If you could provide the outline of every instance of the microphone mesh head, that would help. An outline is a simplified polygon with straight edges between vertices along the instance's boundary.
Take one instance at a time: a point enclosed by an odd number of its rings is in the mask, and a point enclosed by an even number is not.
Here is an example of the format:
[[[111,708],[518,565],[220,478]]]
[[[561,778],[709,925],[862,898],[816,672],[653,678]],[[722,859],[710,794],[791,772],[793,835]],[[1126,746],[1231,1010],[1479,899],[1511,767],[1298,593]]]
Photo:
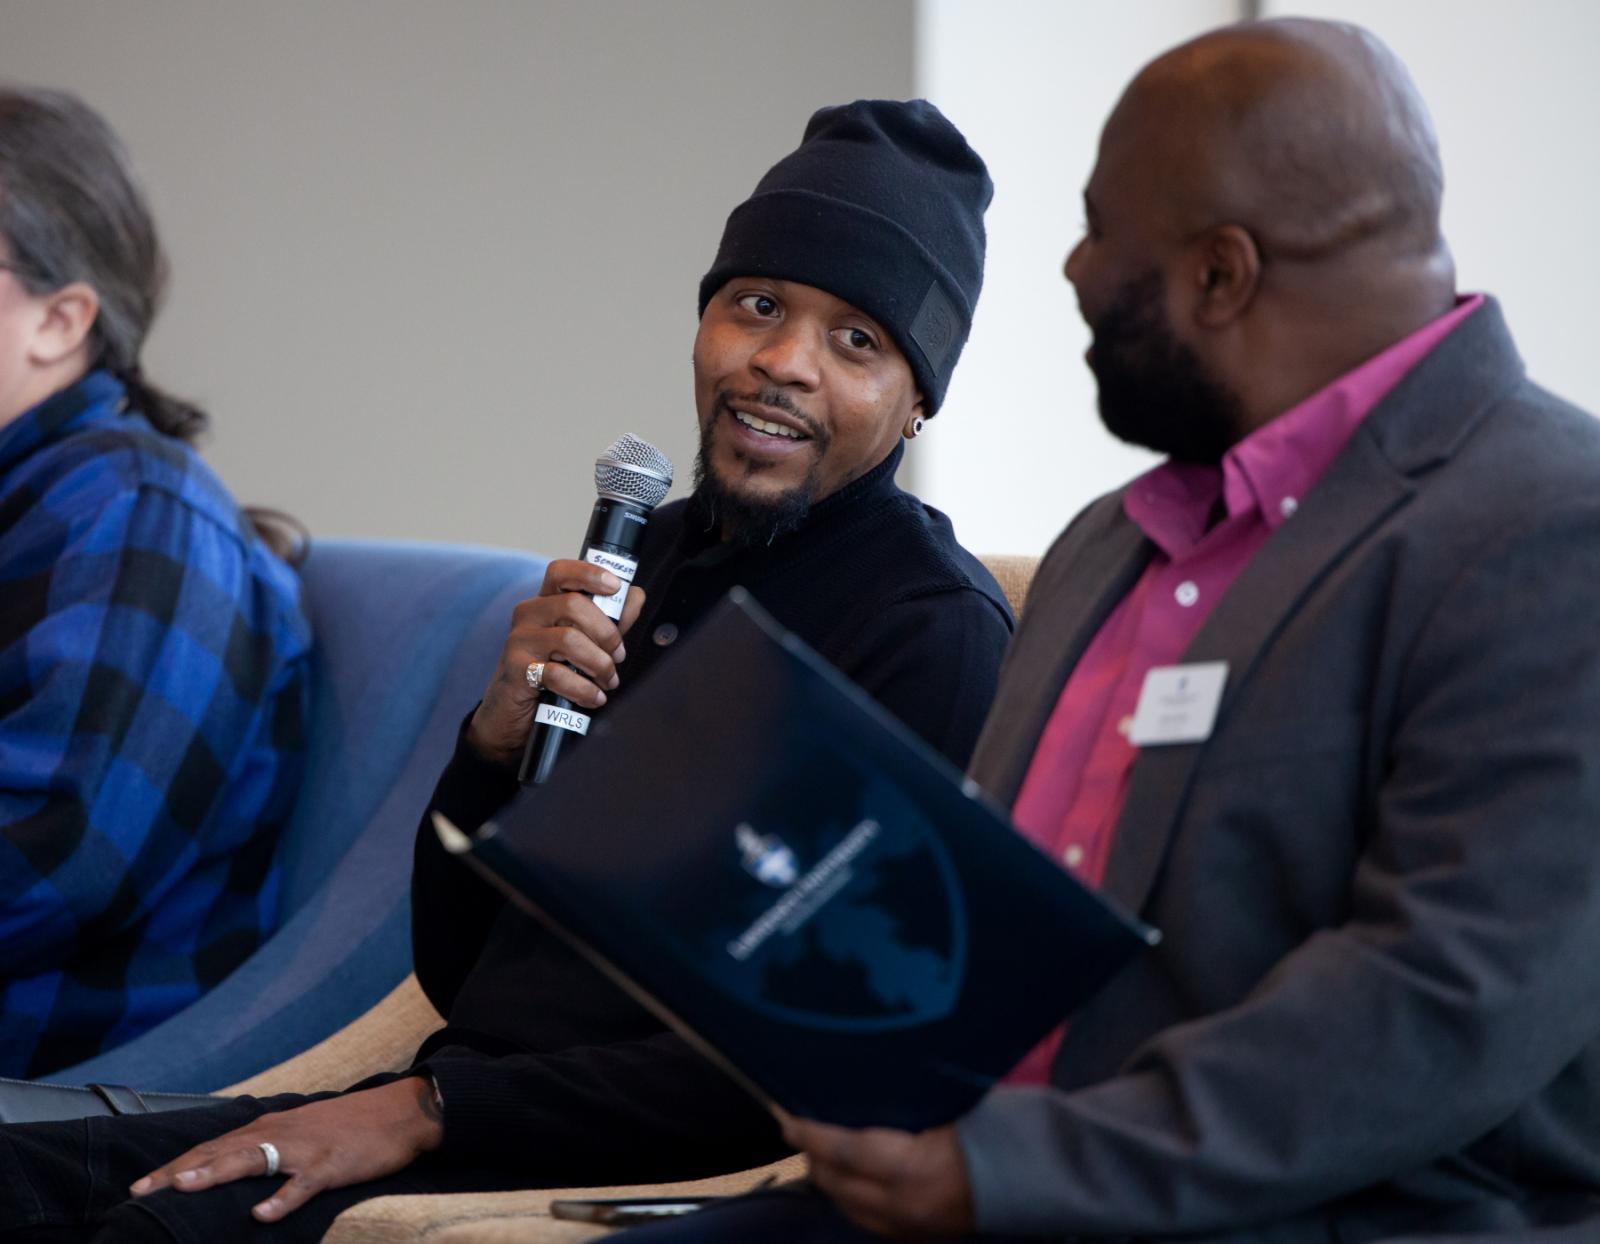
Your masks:
[[[595,463],[595,479],[597,492],[602,496],[652,509],[664,499],[672,484],[673,470],[670,460],[656,447],[631,434],[625,434],[613,443]]]

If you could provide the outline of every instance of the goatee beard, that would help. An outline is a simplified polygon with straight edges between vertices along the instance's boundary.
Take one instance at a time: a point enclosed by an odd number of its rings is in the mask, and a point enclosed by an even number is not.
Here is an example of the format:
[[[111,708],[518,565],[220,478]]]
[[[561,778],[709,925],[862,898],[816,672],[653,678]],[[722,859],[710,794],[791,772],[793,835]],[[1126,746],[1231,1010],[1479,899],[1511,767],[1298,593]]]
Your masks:
[[[723,538],[742,547],[766,545],[800,528],[807,521],[819,487],[820,466],[828,448],[829,436],[808,420],[814,455],[810,469],[798,485],[779,494],[758,499],[745,496],[716,475],[711,465],[717,427],[727,406],[719,398],[717,415],[702,429],[693,472],[694,491],[690,499],[690,513],[708,528],[720,528]],[[750,395],[750,401],[805,418],[785,393],[774,389]],[[766,465],[745,458],[740,460],[744,478],[752,478],[767,469]]]
[[[1129,281],[1094,325],[1090,365],[1097,381],[1100,416],[1105,427],[1117,438],[1185,462],[1215,464],[1237,440],[1244,425],[1242,405],[1232,390],[1210,378],[1195,351],[1177,339],[1163,313],[1164,284],[1160,272],[1153,271]]]

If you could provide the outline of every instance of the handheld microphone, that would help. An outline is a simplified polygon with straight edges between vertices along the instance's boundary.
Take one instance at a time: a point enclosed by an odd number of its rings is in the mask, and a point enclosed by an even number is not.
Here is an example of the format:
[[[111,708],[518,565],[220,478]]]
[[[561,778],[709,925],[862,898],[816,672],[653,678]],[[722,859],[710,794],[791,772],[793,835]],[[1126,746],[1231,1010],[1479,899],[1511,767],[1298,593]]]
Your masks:
[[[612,621],[620,619],[628,591],[637,571],[636,553],[642,543],[650,512],[663,500],[671,486],[673,471],[670,460],[652,445],[630,434],[618,438],[595,463],[595,481],[598,497],[591,515],[580,558],[612,573],[622,584],[613,596],[591,598]],[[567,734],[586,735],[591,718],[566,699],[547,690],[542,693],[517,777],[523,785],[546,782]]]

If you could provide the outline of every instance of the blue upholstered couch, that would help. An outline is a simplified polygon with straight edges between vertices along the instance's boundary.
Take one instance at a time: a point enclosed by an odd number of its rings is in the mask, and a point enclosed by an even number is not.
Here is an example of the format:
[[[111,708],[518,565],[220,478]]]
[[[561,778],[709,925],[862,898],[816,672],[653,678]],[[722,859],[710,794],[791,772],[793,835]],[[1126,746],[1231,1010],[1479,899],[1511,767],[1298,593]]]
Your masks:
[[[410,971],[408,894],[413,834],[439,772],[450,754],[459,722],[480,694],[504,640],[514,603],[538,591],[545,560],[507,550],[434,545],[329,540],[314,543],[302,573],[315,639],[309,769],[292,821],[279,844],[286,880],[279,930],[218,987],[175,1016],[124,1045],[49,1077],[59,1083],[124,1083],[150,1090],[212,1092],[292,1056],[356,1018],[396,986]]]

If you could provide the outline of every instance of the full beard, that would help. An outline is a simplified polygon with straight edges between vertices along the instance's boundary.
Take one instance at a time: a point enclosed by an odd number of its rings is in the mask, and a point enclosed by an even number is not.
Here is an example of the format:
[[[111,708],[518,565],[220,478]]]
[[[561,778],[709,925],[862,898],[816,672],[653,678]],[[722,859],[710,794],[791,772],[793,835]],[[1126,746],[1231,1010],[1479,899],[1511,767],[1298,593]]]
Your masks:
[[[693,473],[694,490],[690,502],[691,510],[709,527],[719,527],[725,539],[744,547],[769,544],[805,524],[820,488],[821,464],[828,448],[829,434],[808,422],[814,452],[810,469],[798,484],[780,493],[753,497],[738,491],[737,482],[719,478],[711,466],[716,435],[724,408],[719,401],[718,417],[712,418],[702,430]],[[752,396],[753,401],[806,418],[782,390],[765,390]],[[770,469],[768,464],[740,456],[737,468],[741,479],[753,479]]]
[[[1090,364],[1097,381],[1100,416],[1105,427],[1117,438],[1185,462],[1215,464],[1237,440],[1244,423],[1241,403],[1230,389],[1210,377],[1196,353],[1177,338],[1163,314],[1163,277],[1153,270],[1126,283],[1093,328],[1094,342]]]

